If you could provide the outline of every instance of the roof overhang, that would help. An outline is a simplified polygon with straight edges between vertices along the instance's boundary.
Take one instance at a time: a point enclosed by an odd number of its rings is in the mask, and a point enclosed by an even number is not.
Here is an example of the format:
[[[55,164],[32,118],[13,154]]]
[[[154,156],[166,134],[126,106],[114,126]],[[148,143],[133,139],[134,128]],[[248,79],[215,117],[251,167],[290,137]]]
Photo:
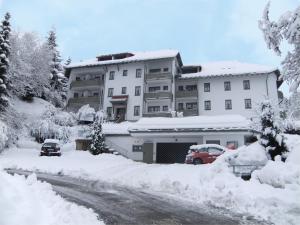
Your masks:
[[[116,96],[112,96],[112,97],[110,101],[112,104],[127,104],[128,99],[128,95],[120,95]]]

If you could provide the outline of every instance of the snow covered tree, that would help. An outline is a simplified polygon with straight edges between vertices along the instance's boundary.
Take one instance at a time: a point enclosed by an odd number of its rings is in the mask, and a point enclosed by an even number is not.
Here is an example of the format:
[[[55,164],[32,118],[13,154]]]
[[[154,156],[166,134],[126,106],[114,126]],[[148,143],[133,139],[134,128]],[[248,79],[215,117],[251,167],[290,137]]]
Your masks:
[[[283,141],[283,138],[278,127],[276,123],[276,118],[274,110],[269,100],[264,100],[260,105],[260,134],[261,132],[260,140],[260,144],[265,147],[266,150],[270,156],[273,161],[275,157],[275,156],[279,155],[284,157],[284,153],[287,151]]]
[[[272,49],[279,57],[282,53],[280,49],[280,45],[284,39],[292,46],[292,50],[287,52],[287,54],[282,62],[283,69],[282,72],[282,77],[290,86],[290,91],[295,92],[300,84],[300,6],[298,7],[292,12],[289,11],[283,14],[277,22],[271,21],[270,22],[269,15],[270,1],[265,8],[262,19],[259,22],[259,27],[262,31],[264,35],[265,40],[269,49]]]
[[[5,111],[5,109],[8,105],[8,101],[7,97],[8,93],[7,89],[8,85],[8,79],[7,74],[9,66],[9,62],[8,58],[10,53],[10,45],[9,38],[11,30],[10,21],[9,23],[10,18],[10,14],[6,13],[3,21],[0,27],[0,79],[0,111]]]
[[[89,149],[90,153],[94,155],[97,155],[104,152],[105,148],[104,135],[102,132],[102,125],[99,119],[96,118],[96,119],[92,125],[91,134],[92,141],[90,146]]]
[[[70,65],[72,61],[70,57],[69,56],[66,62],[65,61],[65,66],[66,66]]]

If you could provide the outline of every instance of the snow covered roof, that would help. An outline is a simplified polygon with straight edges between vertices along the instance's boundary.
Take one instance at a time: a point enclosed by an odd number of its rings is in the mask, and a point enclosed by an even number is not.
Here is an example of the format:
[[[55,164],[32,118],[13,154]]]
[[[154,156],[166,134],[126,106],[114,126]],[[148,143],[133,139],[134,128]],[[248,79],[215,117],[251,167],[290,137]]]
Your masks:
[[[218,62],[213,62],[201,64],[201,72],[195,73],[186,74],[182,74],[181,77],[182,79],[193,78],[204,77],[225,76],[231,75],[248,74],[254,74],[269,73],[273,72],[277,70],[277,68],[261,65],[256,64],[244,63],[236,61],[220,61]]]
[[[166,50],[149,51],[141,52],[133,52],[127,53],[133,55],[125,58],[119,59],[106,60],[102,61],[98,61],[99,55],[97,58],[91,59],[77,63],[73,63],[66,67],[68,69],[79,67],[91,66],[104,65],[114,64],[121,63],[125,63],[137,61],[151,60],[156,59],[167,58],[178,57],[180,61],[182,64],[181,59],[179,53],[177,50],[172,50],[168,49]],[[111,54],[111,56],[115,55],[119,55],[117,54]]]
[[[129,131],[128,130],[129,126],[130,126],[135,123],[134,122],[130,122],[127,121],[120,123],[103,123],[102,127],[103,131],[104,134],[109,135],[116,135],[114,134],[123,135],[129,135]]]
[[[250,130],[250,121],[244,117],[239,115],[221,115],[219,116],[196,116],[188,117],[166,118],[159,117],[153,118],[142,118],[138,121],[128,128],[130,133],[133,132],[144,132],[167,131],[183,131],[187,130],[196,131],[205,131],[228,130]]]

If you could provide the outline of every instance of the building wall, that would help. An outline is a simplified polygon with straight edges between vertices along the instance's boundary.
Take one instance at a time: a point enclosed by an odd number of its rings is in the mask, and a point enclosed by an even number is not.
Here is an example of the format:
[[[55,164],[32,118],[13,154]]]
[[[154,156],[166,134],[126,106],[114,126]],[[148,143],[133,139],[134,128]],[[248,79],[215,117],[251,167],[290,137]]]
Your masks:
[[[276,75],[273,73],[269,75],[266,74],[254,75],[233,76],[221,77],[203,78],[198,80],[199,104],[199,115],[211,115],[234,114],[239,114],[244,116],[248,118],[255,116],[254,108],[261,100],[268,96],[275,102],[278,102],[277,88],[276,83]],[[225,102],[226,98],[232,100],[232,110],[225,110]],[[250,80],[250,90],[243,90],[243,80]],[[224,81],[231,81],[231,91],[224,91]],[[244,99],[251,99],[252,109],[245,109]],[[209,100],[211,101],[211,110],[204,110],[204,101]],[[204,92],[204,83],[210,83],[210,92]]]
[[[143,105],[143,93],[144,77],[144,73],[145,67],[144,62],[135,62],[137,63],[132,63],[107,66],[107,71],[105,75],[106,76],[105,83],[104,103],[103,107],[106,112],[107,107],[113,107],[110,101],[112,97],[108,97],[108,88],[114,88],[113,95],[122,95],[121,93],[122,87],[126,87],[127,91],[128,98],[126,114],[126,120],[137,120],[141,117],[142,113]],[[135,86],[141,86],[141,96],[135,96]],[[134,106],[140,106],[140,116],[134,116]],[[136,78],[136,69],[142,69],[142,75],[140,78]],[[109,80],[109,75],[110,71],[115,71],[115,75],[114,80]],[[123,76],[123,70],[128,70],[127,76]]]

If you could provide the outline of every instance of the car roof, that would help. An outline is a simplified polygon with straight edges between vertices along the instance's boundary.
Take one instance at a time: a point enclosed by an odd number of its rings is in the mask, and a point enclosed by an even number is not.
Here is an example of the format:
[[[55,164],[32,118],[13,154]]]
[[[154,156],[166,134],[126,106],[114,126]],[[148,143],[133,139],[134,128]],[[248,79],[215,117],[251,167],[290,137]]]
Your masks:
[[[205,148],[212,147],[218,148],[224,150],[226,150],[226,148],[220,145],[216,144],[203,144],[199,145],[194,145],[190,146],[190,149],[193,150],[197,150]]]
[[[45,139],[44,144],[47,143],[52,143],[59,144],[59,140],[57,139]]]

